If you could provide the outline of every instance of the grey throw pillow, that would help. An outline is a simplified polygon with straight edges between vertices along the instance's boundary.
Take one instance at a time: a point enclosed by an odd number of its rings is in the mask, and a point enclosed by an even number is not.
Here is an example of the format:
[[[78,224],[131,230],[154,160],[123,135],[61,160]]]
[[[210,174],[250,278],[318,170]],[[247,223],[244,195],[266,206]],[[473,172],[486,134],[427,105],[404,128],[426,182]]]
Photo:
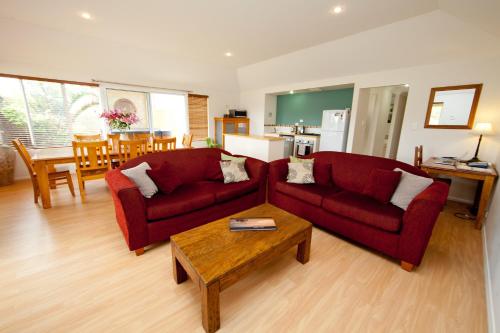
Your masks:
[[[147,175],[146,170],[152,170],[148,163],[144,162],[135,167],[123,170],[121,170],[122,174],[123,174],[133,181],[137,186],[142,195],[147,198],[151,198],[155,194],[158,192],[158,188],[151,178]]]
[[[401,178],[399,184],[394,193],[391,199],[392,204],[406,210],[413,199],[420,193],[433,183],[433,179],[415,175],[404,171],[398,168],[393,170],[402,172]]]
[[[298,163],[288,163],[288,170],[287,181],[288,183],[305,184],[311,184],[316,182],[313,175],[313,163],[306,163],[300,162]]]
[[[220,164],[224,179],[224,184],[239,182],[249,180],[249,178],[245,169],[245,161],[220,161]]]

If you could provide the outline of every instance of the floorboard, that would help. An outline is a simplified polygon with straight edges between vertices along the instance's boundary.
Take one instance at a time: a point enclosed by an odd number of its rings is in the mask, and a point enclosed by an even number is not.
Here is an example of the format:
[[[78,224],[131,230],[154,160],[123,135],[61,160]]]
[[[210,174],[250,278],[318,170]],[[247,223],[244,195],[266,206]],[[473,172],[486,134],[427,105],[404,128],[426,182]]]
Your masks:
[[[130,253],[116,224],[110,195],[103,181],[87,182],[87,203],[81,204],[79,197],[72,198],[65,186],[52,191],[53,209],[45,210],[33,204],[30,183],[23,181],[0,189],[0,332],[202,332],[199,293],[191,281],[176,286],[173,279],[169,243],[158,244],[139,257]],[[221,294],[221,332],[487,332],[481,232],[474,229],[472,223],[454,217],[453,213],[464,207],[450,202],[438,221],[422,264],[412,273],[404,272],[396,262],[318,229],[313,230],[311,261],[304,266],[295,261],[295,251],[288,251],[284,256],[250,275]]]

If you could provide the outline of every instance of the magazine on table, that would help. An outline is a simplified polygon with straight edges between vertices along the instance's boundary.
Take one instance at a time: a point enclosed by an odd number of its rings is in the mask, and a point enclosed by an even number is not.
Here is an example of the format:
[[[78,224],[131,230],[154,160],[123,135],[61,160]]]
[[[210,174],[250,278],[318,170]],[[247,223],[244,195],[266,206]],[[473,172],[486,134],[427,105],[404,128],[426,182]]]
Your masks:
[[[229,221],[230,231],[244,231],[248,230],[259,231],[264,231],[277,230],[276,224],[273,218],[267,217],[258,217],[254,218],[230,218]]]

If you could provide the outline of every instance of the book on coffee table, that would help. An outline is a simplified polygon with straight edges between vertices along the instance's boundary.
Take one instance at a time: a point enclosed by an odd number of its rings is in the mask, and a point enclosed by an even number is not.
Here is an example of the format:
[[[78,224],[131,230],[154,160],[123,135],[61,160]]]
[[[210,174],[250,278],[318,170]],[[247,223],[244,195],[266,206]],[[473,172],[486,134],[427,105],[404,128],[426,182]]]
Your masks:
[[[277,230],[276,224],[273,218],[267,217],[260,217],[258,218],[230,218],[229,221],[230,231],[245,231],[249,230],[260,231]]]

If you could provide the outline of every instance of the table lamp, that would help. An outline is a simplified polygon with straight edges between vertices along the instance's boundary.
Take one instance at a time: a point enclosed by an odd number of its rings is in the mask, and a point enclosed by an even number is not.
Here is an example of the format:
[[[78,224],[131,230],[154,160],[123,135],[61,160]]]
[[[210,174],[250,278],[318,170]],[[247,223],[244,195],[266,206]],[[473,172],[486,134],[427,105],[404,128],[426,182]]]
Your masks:
[[[472,131],[472,133],[477,134],[479,134],[479,138],[474,157],[467,162],[479,162],[478,154],[483,135],[489,135],[493,133],[492,124],[490,123],[476,123]]]

